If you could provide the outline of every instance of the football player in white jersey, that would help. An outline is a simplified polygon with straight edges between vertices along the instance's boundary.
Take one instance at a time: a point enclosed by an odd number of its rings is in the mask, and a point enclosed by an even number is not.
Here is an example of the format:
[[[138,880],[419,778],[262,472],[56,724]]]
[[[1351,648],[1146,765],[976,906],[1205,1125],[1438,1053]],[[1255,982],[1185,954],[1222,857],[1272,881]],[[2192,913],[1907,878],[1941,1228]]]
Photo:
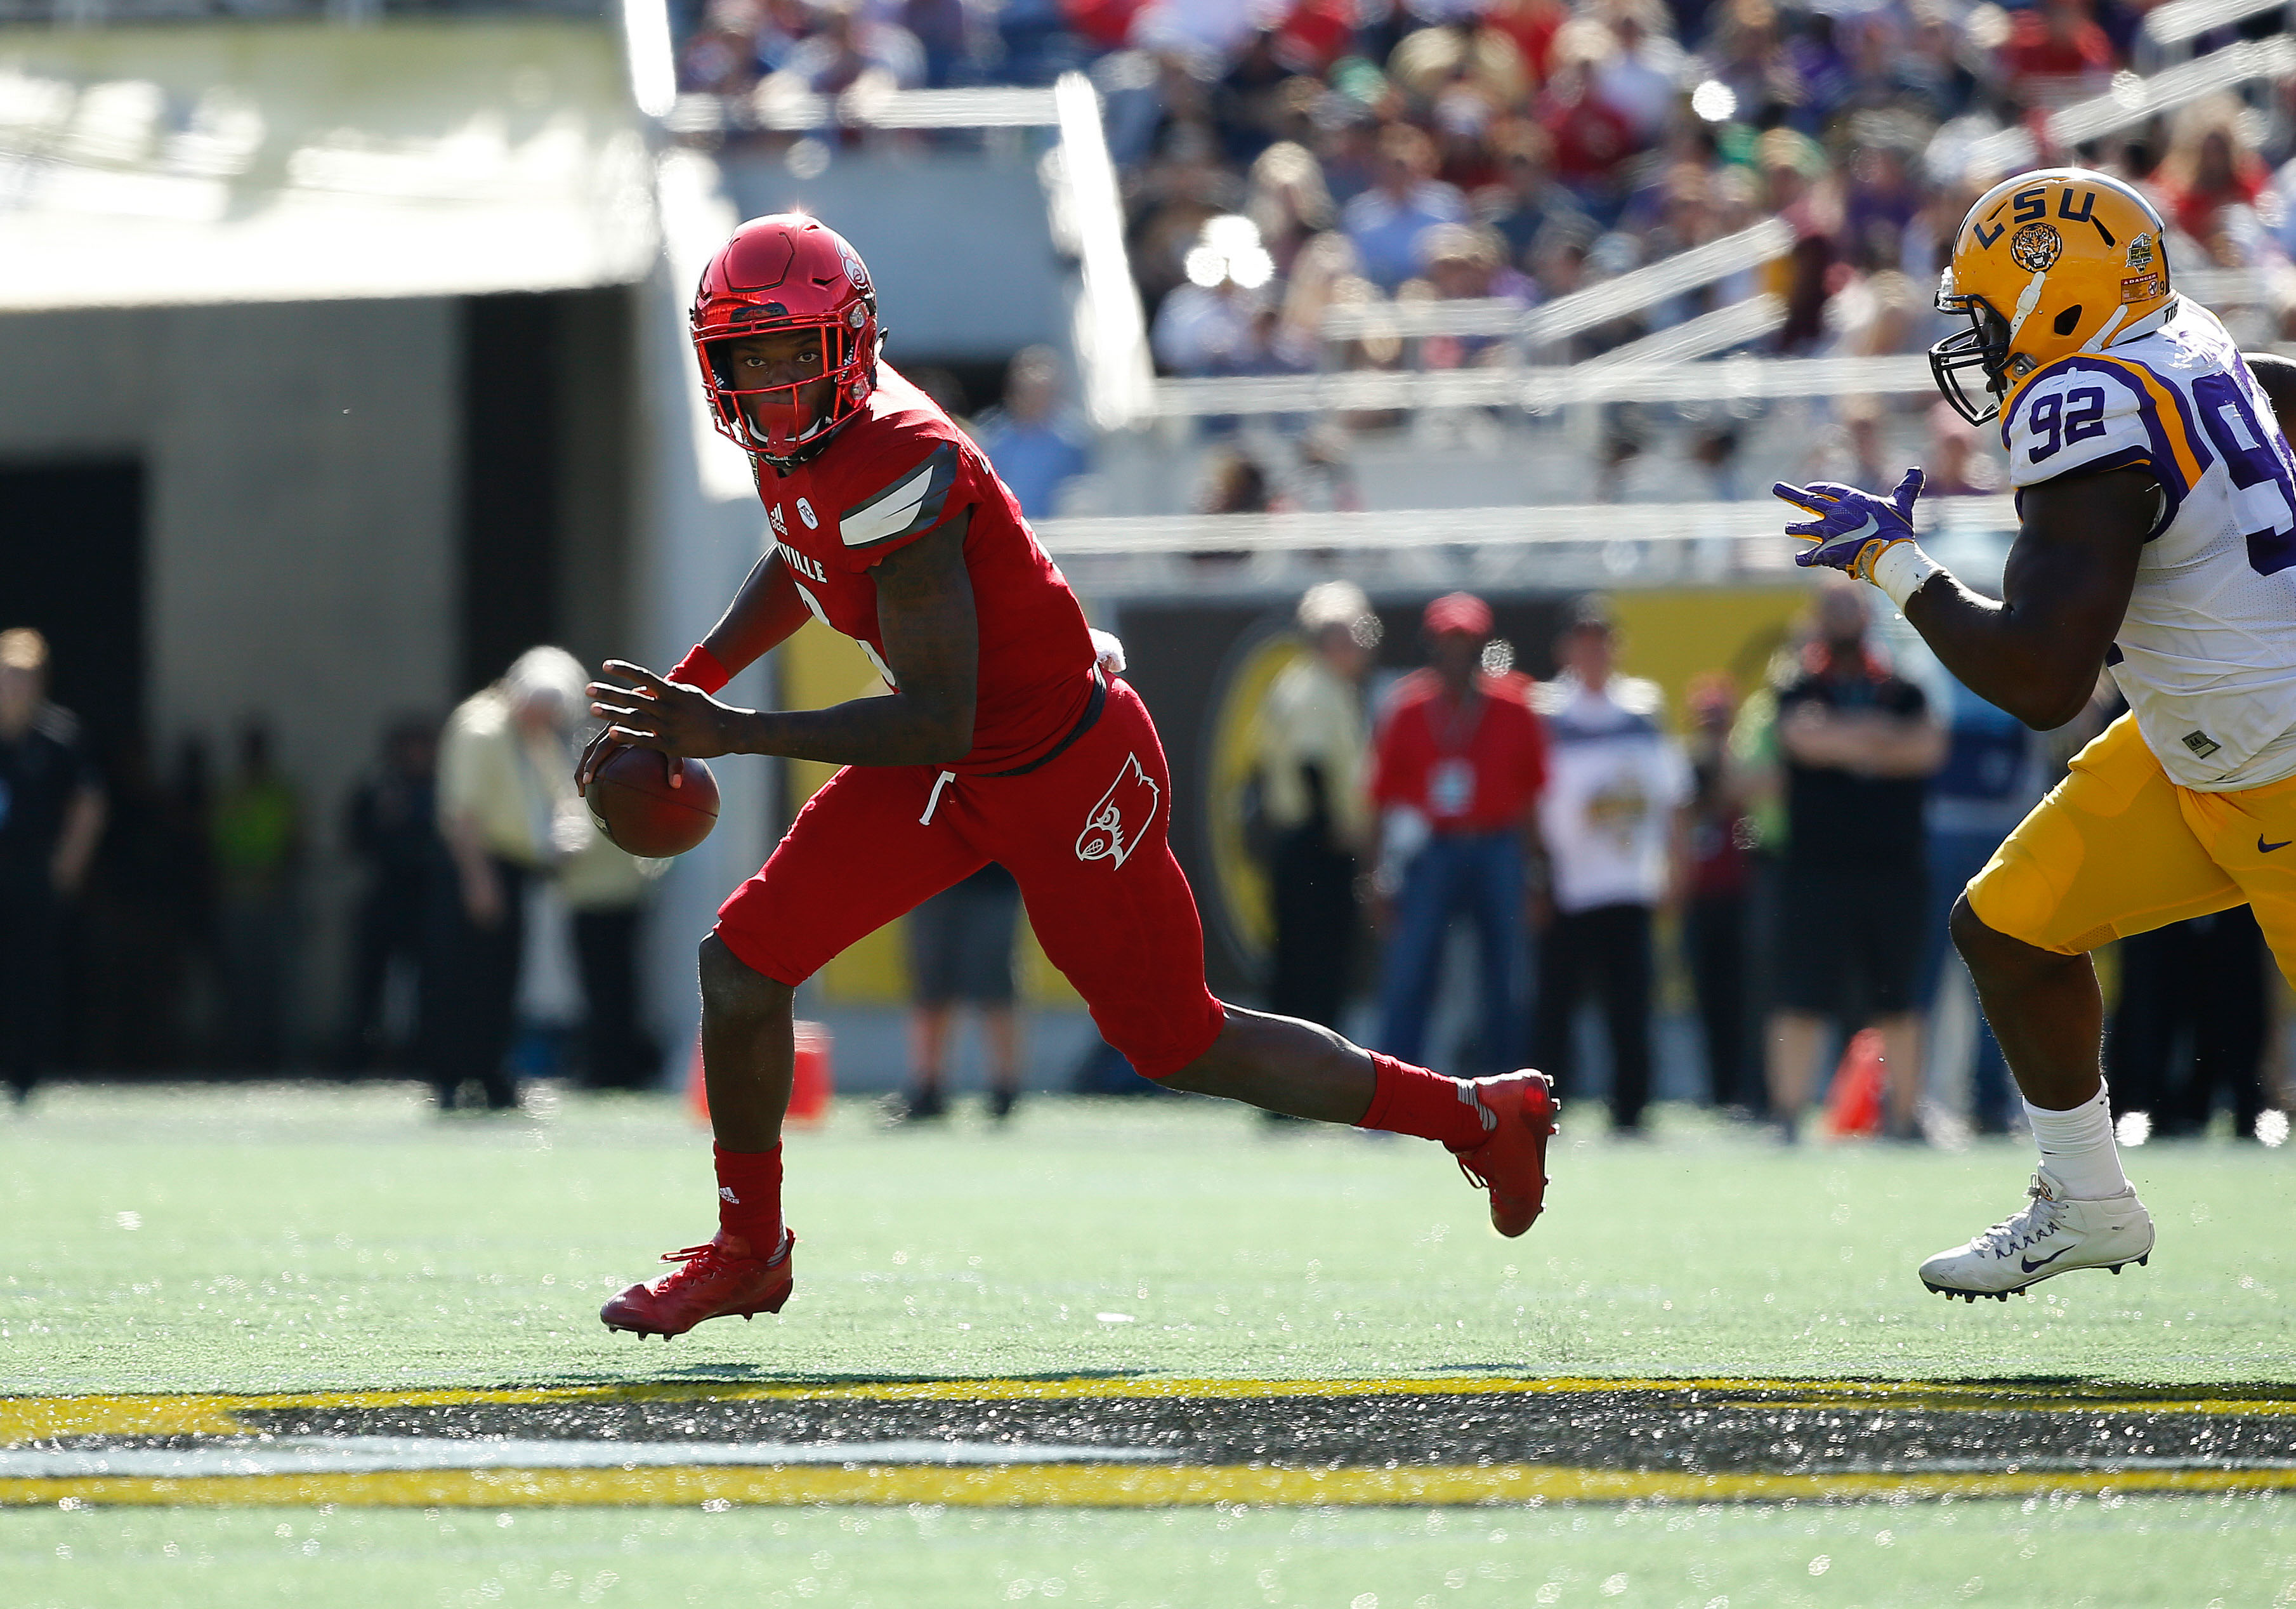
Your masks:
[[[2243,903],[2251,904],[2284,973],[2296,981],[2296,461],[2256,367],[2296,398],[2286,368],[2246,361],[2215,316],[2176,293],[2160,214],[2125,182],[2083,169],[2046,169],[2004,182],[1979,199],[1961,226],[1936,305],[1970,322],[1930,354],[1940,391],[1973,423],[1999,418],[2021,519],[1997,602],[1972,593],[1920,551],[1911,528],[1918,469],[1887,499],[1833,483],[1774,488],[1815,517],[1786,530],[1812,542],[1797,562],[1839,568],[1886,591],[1951,671],[1975,693],[2040,730],[2077,716],[2107,666],[2132,708],[2074,759],[2070,774],[2010,836],[1956,904],[1951,930],[2020,1086],[2041,1159],[2022,1210],[1921,1266],[1923,1283],[1946,1295],[2006,1297],[2061,1272],[2146,1261],[2154,1242],[2153,1222],[2122,1172],[2100,1069],[2101,1001],[2088,952],[2112,940]]]

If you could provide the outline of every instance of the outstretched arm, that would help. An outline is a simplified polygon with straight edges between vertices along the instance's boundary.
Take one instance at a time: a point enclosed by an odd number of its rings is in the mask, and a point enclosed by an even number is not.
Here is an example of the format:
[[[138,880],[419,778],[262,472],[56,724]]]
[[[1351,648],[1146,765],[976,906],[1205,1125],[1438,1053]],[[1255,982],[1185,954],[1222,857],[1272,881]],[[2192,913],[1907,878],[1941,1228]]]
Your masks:
[[[2055,728],[2078,717],[2089,697],[2128,606],[2144,544],[2159,507],[2159,483],[2144,470],[2126,469],[2045,482],[2024,492],[2021,530],[2007,558],[2000,602],[1976,595],[1942,570],[1906,599],[1903,612],[1949,670],[1971,690],[2038,731]]]
[[[1815,544],[1796,556],[1797,564],[1833,567],[1888,592],[1950,672],[1972,691],[2038,730],[2050,730],[2075,718],[2087,702],[2127,609],[2143,546],[2161,508],[2162,488],[2150,471],[2133,467],[2059,476],[2022,491],[2021,529],[2006,561],[2001,601],[1975,595],[1918,549],[1911,522],[1923,473],[1914,469],[1888,499],[1840,483],[1818,482],[1807,488],[1778,484],[1773,492],[1816,517],[1786,530]]]
[[[718,621],[701,643],[729,676],[736,675],[794,634],[809,616],[787,563],[778,549],[769,550],[757,563]]]
[[[607,734],[616,742],[680,756],[707,758],[730,753],[758,753],[845,765],[942,765],[960,759],[972,747],[977,692],[978,624],[964,550],[969,515],[960,517],[883,559],[874,567],[880,630],[896,685],[892,696],[859,699],[817,711],[761,711],[736,709],[624,661],[610,661],[607,669],[636,685],[628,689],[606,681],[591,684],[592,713],[611,722]]]

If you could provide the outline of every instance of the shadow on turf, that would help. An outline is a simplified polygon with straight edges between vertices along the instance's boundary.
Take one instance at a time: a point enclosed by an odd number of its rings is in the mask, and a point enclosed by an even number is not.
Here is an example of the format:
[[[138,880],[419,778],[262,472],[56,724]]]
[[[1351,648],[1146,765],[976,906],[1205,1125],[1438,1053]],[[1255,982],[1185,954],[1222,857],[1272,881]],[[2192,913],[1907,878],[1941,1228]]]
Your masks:
[[[2054,1403],[2070,1406],[2100,1400],[2123,1404],[2217,1402],[2296,1403],[2296,1383],[2137,1381],[2068,1375],[1922,1378],[1841,1375],[1663,1380],[1644,1376],[1616,1376],[1617,1388],[1639,1393],[1693,1391],[1722,1398],[1741,1395],[1765,1396],[1818,1389],[1849,1396],[1869,1387],[1877,1399],[1903,1399],[1932,1391],[2000,1399],[2004,1407]],[[570,1374],[508,1384],[551,1389],[644,1391],[663,1387],[740,1383],[804,1389],[1001,1386],[1174,1379],[1161,1370],[1080,1369],[1010,1375],[930,1375],[783,1371],[742,1363],[699,1363],[635,1377],[627,1375]],[[1556,1375],[1485,1363],[1439,1366],[1407,1377],[1418,1385],[1443,1378],[1535,1383],[1554,1379],[1599,1392],[1607,1383],[1603,1376]],[[1259,1376],[1234,1376],[1236,1383],[1250,1383]],[[1288,1383],[1269,1375],[1266,1384]]]
[[[1119,1381],[1153,1378],[1161,1371],[1143,1370],[1078,1369],[1017,1375],[927,1376],[862,1373],[809,1373],[777,1370],[760,1365],[735,1363],[700,1363],[656,1372],[637,1379],[627,1374],[554,1374],[544,1380],[509,1383],[512,1389],[529,1384],[554,1389],[594,1387],[641,1389],[652,1385],[736,1382],[797,1387],[999,1385],[1103,1380]]]

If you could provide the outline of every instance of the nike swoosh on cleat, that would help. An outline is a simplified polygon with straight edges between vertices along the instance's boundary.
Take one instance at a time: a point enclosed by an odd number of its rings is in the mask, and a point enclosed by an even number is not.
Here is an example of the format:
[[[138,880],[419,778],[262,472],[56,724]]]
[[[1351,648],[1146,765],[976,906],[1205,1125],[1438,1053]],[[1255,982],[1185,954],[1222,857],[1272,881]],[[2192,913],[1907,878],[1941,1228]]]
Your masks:
[[[2269,853],[2288,846],[2292,842],[2296,842],[2296,839],[2273,843],[2267,843],[2259,833],[2257,846],[2259,852]]]
[[[2052,1262],[2073,1248],[2068,1245],[2047,1258],[2037,1260],[2021,1259],[2022,1270],[2029,1274],[2032,1273]]]

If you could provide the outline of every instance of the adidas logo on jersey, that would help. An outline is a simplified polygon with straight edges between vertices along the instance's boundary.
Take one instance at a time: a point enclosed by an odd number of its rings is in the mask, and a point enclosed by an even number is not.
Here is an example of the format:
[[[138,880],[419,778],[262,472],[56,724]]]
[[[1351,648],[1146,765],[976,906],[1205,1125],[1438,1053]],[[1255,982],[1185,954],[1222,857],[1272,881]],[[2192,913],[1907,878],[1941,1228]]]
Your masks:
[[[777,504],[768,506],[769,523],[777,539],[787,536],[786,521],[781,506]]]

